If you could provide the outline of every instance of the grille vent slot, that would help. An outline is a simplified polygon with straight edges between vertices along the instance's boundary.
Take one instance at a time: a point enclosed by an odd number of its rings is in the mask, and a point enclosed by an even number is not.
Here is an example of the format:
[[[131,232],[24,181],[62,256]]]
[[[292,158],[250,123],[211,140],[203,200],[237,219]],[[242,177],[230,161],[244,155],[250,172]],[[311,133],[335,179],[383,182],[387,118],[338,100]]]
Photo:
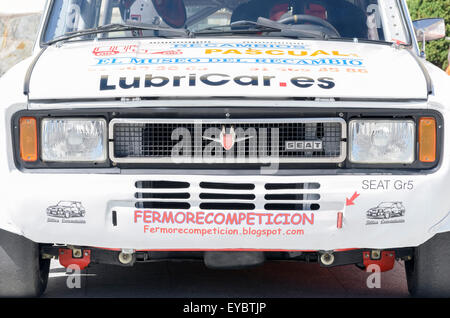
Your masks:
[[[316,211],[320,209],[320,205],[318,204],[288,204],[280,203],[274,204],[270,203],[272,204],[266,204],[265,206],[265,210],[272,211],[278,211],[276,210],[283,211]]]
[[[202,203],[200,204],[200,208],[204,210],[227,210],[231,211],[236,210],[248,210],[250,211],[255,209],[255,205],[250,203],[226,203],[219,202],[215,203]]]
[[[233,190],[252,190],[256,189],[254,184],[250,184],[226,183],[217,183],[205,182],[201,182],[199,187],[206,189],[212,189]]]
[[[320,189],[320,184],[318,183],[269,183],[265,185],[265,189],[268,190],[286,190],[305,189]]]
[[[191,205],[189,203],[185,202],[137,202],[135,205],[136,208],[141,209],[178,209],[185,210],[190,209]]]
[[[253,194],[233,194],[213,193],[201,193],[200,195],[200,199],[205,200],[255,200],[256,196]]]
[[[136,188],[141,189],[171,189],[178,188],[176,189],[189,188],[190,184],[186,182],[168,181],[140,181],[136,182]]]

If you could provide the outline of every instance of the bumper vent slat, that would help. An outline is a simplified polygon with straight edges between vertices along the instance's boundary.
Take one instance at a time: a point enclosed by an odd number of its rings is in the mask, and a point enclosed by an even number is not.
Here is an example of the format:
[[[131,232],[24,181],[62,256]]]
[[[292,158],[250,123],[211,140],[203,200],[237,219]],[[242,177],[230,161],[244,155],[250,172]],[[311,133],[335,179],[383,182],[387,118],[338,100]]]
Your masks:
[[[136,208],[141,209],[180,209],[185,210],[190,209],[191,205],[189,203],[181,202],[137,202],[135,205]]]
[[[276,183],[258,184],[258,188],[255,183],[231,183],[204,181],[197,183],[174,181],[156,180],[158,181],[139,181],[134,184],[137,189],[135,196],[135,207],[141,209],[203,210],[208,211],[251,211],[263,209],[267,211],[319,211],[322,204],[326,208],[330,202],[324,201],[320,192],[321,184],[316,182],[306,183]],[[283,192],[274,192],[279,190]]]
[[[186,182],[165,181],[139,181],[137,182],[136,183],[136,188],[143,189],[178,189],[189,188],[190,184]]]
[[[200,187],[204,189],[212,189],[233,190],[254,190],[256,185],[252,184],[241,184],[235,183],[237,184],[231,183],[220,183],[204,182],[200,182]]]
[[[218,203],[204,203],[200,204],[200,208],[204,210],[252,210],[256,209],[254,204],[244,203],[234,203],[220,202]]]
[[[287,190],[306,189],[319,189],[321,184],[317,183],[270,183],[265,185],[265,189],[268,190]]]
[[[138,199],[188,199],[190,198],[190,194],[188,193],[136,193],[135,196]]]
[[[320,195],[318,194],[266,194],[265,196],[265,200],[272,201],[315,201],[320,200]]]
[[[253,194],[228,194],[208,193],[201,193],[200,195],[200,199],[205,200],[255,200],[256,196]]]
[[[278,204],[267,204],[265,205],[265,209],[271,211],[316,211],[320,209],[320,205],[318,204],[282,204],[276,203]]]

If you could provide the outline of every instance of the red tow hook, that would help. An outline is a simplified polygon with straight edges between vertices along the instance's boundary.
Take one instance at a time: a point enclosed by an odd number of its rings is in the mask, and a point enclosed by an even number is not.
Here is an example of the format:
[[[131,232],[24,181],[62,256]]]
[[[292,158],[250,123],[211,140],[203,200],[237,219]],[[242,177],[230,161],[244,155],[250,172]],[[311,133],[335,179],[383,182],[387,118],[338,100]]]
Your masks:
[[[385,272],[393,269],[395,264],[395,252],[393,251],[383,251],[380,253],[377,252],[373,253],[374,251],[371,252],[363,252],[363,262],[366,268],[371,265],[376,265],[380,268],[380,272]],[[377,256],[375,259],[374,254]]]
[[[66,268],[72,268],[76,266],[81,270],[83,270],[90,264],[91,260],[91,250],[85,250],[77,249],[79,250],[65,249],[59,249],[59,260],[61,265]]]

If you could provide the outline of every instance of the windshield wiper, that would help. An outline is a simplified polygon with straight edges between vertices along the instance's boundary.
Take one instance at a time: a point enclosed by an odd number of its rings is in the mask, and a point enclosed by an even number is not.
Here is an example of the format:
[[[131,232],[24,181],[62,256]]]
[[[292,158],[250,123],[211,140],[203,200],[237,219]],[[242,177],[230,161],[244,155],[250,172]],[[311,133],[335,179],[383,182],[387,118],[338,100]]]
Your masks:
[[[278,27],[276,28],[258,24],[259,23],[252,21],[243,20],[239,21],[236,21],[230,24],[214,26],[206,27],[206,28],[195,31],[195,34],[211,34],[220,31],[220,33],[224,33],[255,32],[272,31],[276,32],[280,32],[282,30]],[[247,27],[254,27],[254,29],[250,29]],[[230,30],[223,30],[226,28],[230,28]],[[206,31],[215,31],[213,32],[204,32]],[[222,30],[216,30],[221,28]]]
[[[363,38],[342,38],[330,37],[329,40],[336,41],[350,42],[361,43],[370,43],[386,45],[392,45],[395,43],[383,40],[375,40]],[[398,44],[401,45],[407,45],[405,44]]]
[[[193,35],[211,35],[227,33],[232,34],[242,34],[266,32],[270,33],[277,32],[277,36],[299,38],[299,37],[310,38],[328,39],[328,36],[324,32],[311,30],[302,30],[294,25],[290,25],[277,22],[271,20],[260,16],[257,21],[250,21],[244,20],[240,21],[236,21],[228,25],[216,26],[210,27],[196,31]],[[230,28],[230,30],[216,30],[220,28]]]
[[[101,26],[94,28],[81,30],[67,33],[61,36],[49,41],[43,44],[47,45],[51,45],[58,42],[65,41],[70,39],[88,35],[104,33],[126,31],[142,30],[145,31],[153,31],[160,36],[182,36],[189,37],[191,36],[191,32],[185,29],[175,29],[159,27],[153,25],[149,25],[141,23],[126,22],[128,23],[121,23],[109,24]]]

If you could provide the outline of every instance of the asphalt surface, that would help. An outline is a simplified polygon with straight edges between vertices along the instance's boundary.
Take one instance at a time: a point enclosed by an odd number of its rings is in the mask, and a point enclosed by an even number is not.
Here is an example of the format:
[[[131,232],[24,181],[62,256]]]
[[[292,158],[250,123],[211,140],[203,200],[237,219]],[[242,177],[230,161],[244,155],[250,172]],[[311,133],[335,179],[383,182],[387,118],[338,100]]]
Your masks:
[[[395,297],[409,297],[406,283],[404,266],[402,262],[396,262],[394,269],[385,273],[381,273],[380,280],[381,288],[367,288],[367,280],[371,274],[364,271],[352,265],[325,269],[316,264],[311,264],[292,262],[268,262],[262,266],[241,270],[212,270],[205,268],[202,262],[169,262],[138,264],[132,268],[126,268],[115,266],[95,265],[81,272],[81,276],[76,277],[67,275],[66,270],[56,262],[52,261],[50,277],[47,290],[43,297],[52,298],[81,297],[110,298],[220,298],[357,298],[376,297],[388,298]],[[68,280],[74,285],[78,282],[80,287],[71,289],[66,286]]]

